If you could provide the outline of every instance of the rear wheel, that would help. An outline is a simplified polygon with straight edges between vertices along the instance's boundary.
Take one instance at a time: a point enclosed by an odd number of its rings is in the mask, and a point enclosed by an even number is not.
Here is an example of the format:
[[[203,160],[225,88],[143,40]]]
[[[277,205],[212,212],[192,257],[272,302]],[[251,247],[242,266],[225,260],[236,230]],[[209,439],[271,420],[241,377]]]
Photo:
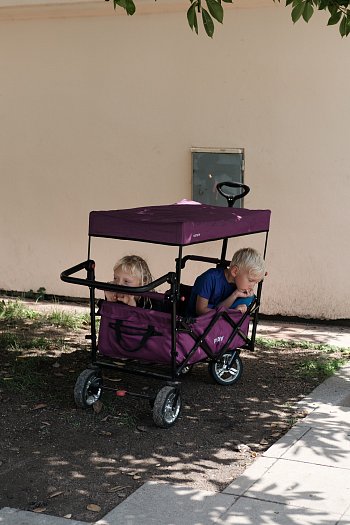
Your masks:
[[[74,389],[74,399],[77,406],[81,408],[87,408],[91,406],[101,397],[102,389],[102,379],[99,370],[90,369],[86,369],[81,373],[77,379]]]
[[[153,410],[153,419],[155,424],[159,427],[164,428],[168,428],[173,425],[176,421],[180,414],[181,406],[181,396],[179,391],[177,388],[169,386],[164,386],[158,393],[154,401]]]
[[[241,359],[239,355],[235,352],[227,352],[217,361],[211,361],[209,364],[209,371],[214,381],[221,385],[228,386],[233,384],[237,382],[240,378],[242,374],[243,368],[243,364]]]

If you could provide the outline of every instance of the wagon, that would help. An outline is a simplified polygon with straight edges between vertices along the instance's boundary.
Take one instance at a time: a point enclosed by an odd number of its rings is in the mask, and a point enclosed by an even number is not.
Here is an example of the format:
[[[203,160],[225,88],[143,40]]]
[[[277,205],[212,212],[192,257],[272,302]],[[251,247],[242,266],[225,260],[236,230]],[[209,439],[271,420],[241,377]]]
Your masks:
[[[270,219],[270,210],[233,208],[234,202],[249,193],[249,186],[237,183],[227,182],[218,184],[217,191],[227,199],[228,207],[212,206],[184,200],[175,204],[103,211],[91,211],[89,218],[88,253],[86,260],[62,272],[61,279],[66,282],[88,287],[91,323],[91,363],[78,377],[74,389],[75,402],[79,407],[86,408],[93,405],[101,396],[104,390],[113,390],[118,397],[129,395],[148,399],[152,408],[154,424],[166,429],[174,424],[180,415],[182,402],[181,380],[196,364],[207,362],[210,375],[216,383],[227,387],[235,383],[241,378],[243,365],[240,353],[242,349],[253,351],[255,342],[262,288],[263,282],[259,283],[255,297],[245,313],[221,307],[196,318],[187,316],[187,303],[191,287],[182,283],[182,271],[190,261],[201,262],[225,268],[230,264],[227,255],[228,238],[264,234],[264,259],[266,254]],[[95,262],[91,257],[93,239],[97,237],[135,241],[178,247],[173,269],[147,285],[138,287],[128,287],[95,280]],[[128,390],[118,390],[106,384],[103,377],[103,369],[112,369],[124,374],[134,374],[159,380],[161,387],[155,392],[132,392]],[[154,308],[148,309],[96,299],[96,290],[110,291],[125,294],[140,295],[150,299]],[[185,247],[220,240],[220,257],[215,257],[183,253]],[[168,288],[163,294],[154,290],[161,286]],[[87,272],[85,279],[75,275],[83,270]],[[99,329],[96,321],[100,318]]]

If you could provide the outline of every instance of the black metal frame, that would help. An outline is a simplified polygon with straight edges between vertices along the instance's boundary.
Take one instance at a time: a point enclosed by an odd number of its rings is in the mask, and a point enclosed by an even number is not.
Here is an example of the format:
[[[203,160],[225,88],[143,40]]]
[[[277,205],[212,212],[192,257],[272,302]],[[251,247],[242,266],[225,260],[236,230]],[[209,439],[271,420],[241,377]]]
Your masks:
[[[193,255],[182,256],[182,246],[179,246],[175,272],[170,272],[142,287],[125,287],[95,280],[95,262],[90,258],[91,236],[89,236],[88,247],[88,259],[66,270],[61,273],[61,280],[65,282],[89,287],[90,295],[91,334],[85,337],[91,340],[91,350],[92,366],[113,369],[128,373],[161,379],[178,389],[180,375],[197,349],[201,346],[209,360],[216,361],[220,360],[227,351],[234,338],[238,333],[245,343],[240,349],[245,349],[254,350],[262,286],[262,282],[259,283],[256,298],[236,324],[226,312],[217,312],[200,338],[196,338],[192,332],[188,322],[184,317],[178,320],[177,307],[180,297],[181,271],[189,260],[214,264],[218,267],[227,267],[230,263],[226,258],[228,238],[223,238],[220,259],[209,257]],[[129,364],[115,359],[97,357],[98,348],[96,328],[96,301],[95,290],[110,291],[128,294],[145,296],[157,287],[167,282],[171,287],[166,296],[170,305],[171,323],[171,368],[170,375],[151,371],[136,365]],[[205,341],[206,336],[221,316],[232,326],[232,333],[225,345],[218,354],[213,354]],[[249,187],[239,183],[228,182],[218,184],[217,189],[228,200],[228,206],[232,207],[236,200],[245,196],[249,191]],[[183,362],[178,367],[176,361],[176,334],[180,332],[186,332],[193,337],[194,345]],[[240,328],[247,316],[253,317],[251,338],[243,333]],[[234,188],[243,189],[243,193],[234,196],[224,193],[221,188],[226,185]],[[265,259],[267,249],[268,231],[252,233],[266,233],[263,255]],[[155,395],[140,394],[124,392],[139,397],[154,399]],[[87,278],[72,277],[81,270],[86,270]],[[232,360],[239,352],[239,348],[233,353]],[[110,390],[107,386],[102,388]]]

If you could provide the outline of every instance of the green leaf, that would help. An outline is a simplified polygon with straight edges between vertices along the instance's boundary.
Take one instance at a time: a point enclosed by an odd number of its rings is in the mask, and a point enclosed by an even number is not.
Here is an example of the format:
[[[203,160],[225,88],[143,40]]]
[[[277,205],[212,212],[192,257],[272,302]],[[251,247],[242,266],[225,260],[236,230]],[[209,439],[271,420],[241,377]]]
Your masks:
[[[320,10],[324,10],[328,7],[329,1],[330,0],[320,0],[318,3],[318,9]]]
[[[345,36],[348,36],[350,32],[350,19],[349,12],[347,12],[346,17],[346,27]]]
[[[133,1],[134,0],[125,0],[126,7],[125,8],[127,12],[128,15],[133,15],[135,13],[136,9],[135,5]]]
[[[126,10],[126,5],[125,0],[114,0],[114,8],[118,7],[117,6],[121,7]]]
[[[209,13],[206,9],[202,8],[202,18],[204,27],[206,32],[208,36],[212,38],[213,37],[214,29],[214,24],[212,19]]]
[[[233,3],[233,0],[222,0],[223,2],[228,3]],[[281,0],[277,0],[279,1]]]
[[[327,25],[333,25],[338,24],[342,16],[342,12],[340,11],[333,13],[332,15],[329,19]]]
[[[307,22],[308,22],[312,16],[314,12],[314,9],[311,3],[309,2],[307,2],[305,6],[305,8],[303,12],[303,17],[306,23]]]
[[[347,24],[347,17],[344,15],[342,19],[339,27],[339,31],[342,37],[346,36]]]
[[[116,8],[117,4],[120,8],[121,6],[126,11],[128,15],[132,15],[135,13],[136,9],[135,5],[133,1],[134,0],[114,0],[114,8]]]
[[[198,26],[196,9],[197,5],[197,3],[196,1],[192,3],[192,4],[188,10],[187,13],[187,17],[189,25],[192,30],[195,29],[195,30],[198,35]]]
[[[300,2],[293,8],[291,16],[294,23],[300,18],[303,13],[305,7],[305,3],[304,2]]]
[[[335,14],[338,10],[338,6],[332,3],[327,6],[328,7],[328,11],[332,14],[331,15]]]
[[[291,5],[289,4],[293,3],[293,0],[286,0],[286,6]]]
[[[214,19],[221,23],[223,22],[223,16],[224,14],[222,6],[216,1],[218,0],[206,0],[209,12]]]
[[[198,35],[198,27],[197,14],[195,15],[194,24],[194,28],[197,35]]]

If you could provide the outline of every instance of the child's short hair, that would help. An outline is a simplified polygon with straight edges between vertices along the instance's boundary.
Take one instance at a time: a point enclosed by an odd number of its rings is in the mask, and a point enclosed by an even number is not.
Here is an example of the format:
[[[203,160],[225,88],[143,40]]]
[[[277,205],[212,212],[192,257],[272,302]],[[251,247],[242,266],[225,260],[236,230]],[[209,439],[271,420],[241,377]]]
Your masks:
[[[113,271],[117,270],[118,268],[122,268],[122,270],[129,273],[134,276],[138,276],[140,280],[140,285],[143,286],[149,284],[152,280],[152,276],[150,270],[146,261],[142,257],[135,255],[128,255],[120,259],[114,266]]]
[[[229,267],[237,266],[239,270],[246,270],[251,276],[255,277],[259,277],[263,278],[265,275],[265,262],[262,256],[255,249],[251,248],[242,248],[235,252]]]

